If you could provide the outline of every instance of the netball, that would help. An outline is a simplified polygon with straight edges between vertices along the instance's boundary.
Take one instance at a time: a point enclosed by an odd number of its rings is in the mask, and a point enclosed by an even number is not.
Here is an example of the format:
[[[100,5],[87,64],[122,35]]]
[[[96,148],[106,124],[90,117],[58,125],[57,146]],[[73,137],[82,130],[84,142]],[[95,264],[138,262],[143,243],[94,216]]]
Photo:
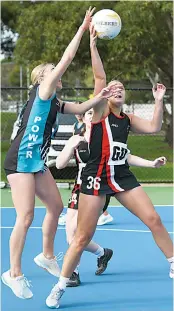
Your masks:
[[[121,29],[121,19],[119,15],[114,11],[109,9],[105,9],[98,11],[93,17],[92,22],[97,33],[97,36],[101,39],[106,39],[110,40],[114,38],[120,33]]]

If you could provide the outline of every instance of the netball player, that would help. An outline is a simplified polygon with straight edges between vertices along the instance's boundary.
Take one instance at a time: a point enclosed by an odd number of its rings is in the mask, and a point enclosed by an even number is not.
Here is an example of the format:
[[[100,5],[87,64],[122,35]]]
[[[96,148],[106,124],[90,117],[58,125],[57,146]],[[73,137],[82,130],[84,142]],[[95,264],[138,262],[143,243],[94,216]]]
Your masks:
[[[66,231],[67,241],[69,245],[73,240],[77,225],[78,207],[78,203],[80,191],[81,181],[81,173],[87,162],[89,157],[89,153],[88,144],[90,132],[90,126],[92,119],[93,113],[93,109],[91,109],[82,116],[82,120],[84,125],[84,129],[83,133],[80,131],[75,131],[75,135],[71,137],[62,151],[59,155],[56,160],[56,167],[59,169],[66,167],[71,157],[74,155],[76,161],[77,169],[77,174],[71,196],[69,200],[67,212],[66,217]],[[108,262],[111,259],[113,252],[111,249],[104,248],[100,246],[93,241],[90,242],[85,250],[94,254],[97,256],[97,269],[95,273],[97,275],[102,274],[106,270]],[[72,287],[80,285],[80,279],[78,269],[78,267],[76,267],[67,285],[68,287]],[[110,196],[107,196],[105,204],[103,210],[104,212],[107,208],[110,200]],[[93,217],[93,214],[90,216]]]
[[[76,160],[77,168],[77,176],[75,182],[69,202],[66,216],[66,231],[67,241],[70,246],[76,231],[77,226],[78,206],[80,190],[81,182],[81,177],[82,171],[86,165],[89,158],[89,151],[88,144],[90,133],[91,124],[93,113],[93,109],[91,109],[85,113],[83,118],[83,122],[85,125],[86,130],[83,134],[79,133],[71,137],[62,151],[56,160],[56,165],[59,170],[66,167],[73,154]],[[100,246],[93,241],[91,241],[85,249],[85,250],[94,254],[97,255],[97,270],[95,274],[98,275],[103,273],[107,267],[108,262],[110,259],[112,254],[112,250],[105,249]],[[163,156],[153,161],[149,161],[133,155],[128,154],[128,163],[129,165],[145,167],[153,167],[151,168],[159,167],[166,164],[166,160]],[[67,287],[72,287],[80,285],[80,279],[78,270],[78,266],[74,271],[67,284]],[[106,196],[106,200],[105,205],[103,210],[105,211],[109,204],[110,196]]]
[[[80,41],[86,29],[88,29],[94,9],[89,8],[82,23],[75,36],[67,48],[61,60],[56,67],[52,64],[43,64],[36,67],[32,72],[31,77],[33,88],[31,91],[28,103],[23,114],[23,118],[22,123],[14,140],[7,154],[4,165],[8,181],[11,187],[13,203],[17,214],[15,225],[10,238],[10,269],[2,274],[2,280],[5,285],[9,286],[17,297],[25,299],[33,296],[31,289],[27,280],[24,276],[21,269],[21,258],[27,232],[33,220],[35,200],[35,194],[39,197],[47,209],[46,215],[43,224],[43,252],[36,258],[37,262],[41,267],[46,268],[50,273],[59,276],[59,268],[55,258],[53,248],[58,219],[63,207],[61,198],[55,182],[50,172],[45,165],[45,160],[50,144],[52,131],[52,127],[55,122],[57,113],[63,113],[81,114],[88,110],[94,105],[100,102],[102,97],[107,97],[112,95],[112,87],[107,88],[93,99],[79,105],[61,103],[56,97],[56,87],[61,88],[61,78],[73,59],[79,46]]]
[[[77,120],[74,124],[73,127],[73,135],[84,135],[86,129],[86,117],[83,116],[85,115],[75,115],[75,116]],[[113,221],[113,217],[105,210],[101,216],[99,218],[97,225],[103,225],[109,223]],[[66,225],[66,222],[67,214],[64,213],[60,215],[58,223],[60,225]],[[92,109],[84,114],[86,115],[84,116],[88,116],[87,119],[87,120],[90,119],[93,114],[93,110]],[[48,163],[51,163],[51,165],[55,165],[56,164],[56,160],[52,160]],[[82,102],[78,102],[75,104],[79,104]],[[76,158],[76,163],[78,163],[77,160]],[[89,153],[88,150],[87,153]],[[82,121],[85,120],[84,122]]]
[[[78,115],[79,114],[75,115],[75,116],[77,120],[73,125],[73,135],[79,134],[83,134],[83,133],[85,130],[85,125],[83,121],[83,115]],[[59,218],[58,224],[63,226],[66,225],[66,218],[67,214],[63,213],[62,213]],[[57,161],[51,160],[50,163],[55,166],[56,162]],[[81,104],[81,101],[79,101],[74,104]]]
[[[132,114],[126,114],[122,112],[122,107],[125,101],[125,89],[123,84],[119,81],[113,81],[108,84],[114,86],[115,90],[115,95],[107,100],[103,100],[94,108],[94,112],[89,145],[90,155],[87,164],[83,170],[82,179],[81,191],[79,199],[78,218],[78,223],[75,236],[64,258],[64,262],[59,280],[52,290],[46,301],[47,306],[51,308],[58,308],[60,299],[64,292],[68,281],[79,261],[83,251],[90,241],[95,231],[98,219],[108,194],[115,196],[118,201],[130,211],[143,221],[145,225],[149,227],[156,243],[171,264],[170,277],[174,277],[174,268],[173,245],[169,235],[162,223],[160,218],[155,210],[151,201],[129,169],[127,161],[128,150],[127,145],[127,139],[130,131],[145,134],[156,133],[161,130],[163,115],[163,100],[166,89],[164,85],[159,84],[152,90],[155,101],[154,111],[153,116],[151,121],[140,118]],[[96,45],[96,38],[94,30],[91,29],[90,43],[91,49],[92,64],[95,81],[95,87],[94,94],[98,94],[102,87],[106,86],[106,76],[103,67]],[[93,216],[91,219],[91,212]]]

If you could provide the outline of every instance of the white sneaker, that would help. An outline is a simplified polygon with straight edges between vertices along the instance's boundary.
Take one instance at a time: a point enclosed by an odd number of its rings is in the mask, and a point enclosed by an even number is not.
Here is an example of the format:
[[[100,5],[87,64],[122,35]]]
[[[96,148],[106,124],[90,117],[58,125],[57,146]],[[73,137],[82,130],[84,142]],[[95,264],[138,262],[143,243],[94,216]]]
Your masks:
[[[101,226],[102,225],[109,223],[111,223],[113,220],[113,218],[110,214],[106,215],[103,214],[99,217],[97,225]]]
[[[170,278],[174,278],[174,262],[172,262],[170,268],[170,273],[169,274]]]
[[[57,277],[61,276],[60,275],[60,269],[58,264],[57,261],[62,259],[63,257],[63,253],[59,253],[57,257],[56,255],[53,259],[49,259],[45,257],[43,253],[41,253],[34,258],[34,262],[40,267],[46,270],[51,274]]]
[[[61,297],[64,293],[65,291],[60,289],[58,285],[58,282],[53,288],[50,294],[47,298],[46,301],[46,305],[50,308],[59,308],[59,302]]]
[[[66,225],[66,214],[62,213],[59,218],[58,223],[58,224],[64,226],[62,225]]]
[[[4,272],[1,277],[3,283],[9,287],[10,287],[14,294],[18,297],[22,299],[28,299],[32,298],[33,294],[30,289],[30,284],[26,277],[24,277],[24,275],[13,278],[10,275],[10,270]]]

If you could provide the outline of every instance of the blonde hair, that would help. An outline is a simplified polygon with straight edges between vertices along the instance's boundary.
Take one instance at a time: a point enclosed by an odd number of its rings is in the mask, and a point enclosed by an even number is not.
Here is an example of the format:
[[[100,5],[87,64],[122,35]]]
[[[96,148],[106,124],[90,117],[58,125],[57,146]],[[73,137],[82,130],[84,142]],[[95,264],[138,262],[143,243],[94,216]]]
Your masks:
[[[41,79],[42,81],[43,75],[43,74],[45,70],[48,65],[52,65],[49,63],[45,63],[41,64],[37,66],[32,70],[31,75],[31,79],[32,85],[36,85],[35,84],[40,82]]]
[[[109,85],[115,83],[113,84],[117,83],[121,83],[121,84],[123,83],[118,80],[112,80],[108,83],[108,87]]]

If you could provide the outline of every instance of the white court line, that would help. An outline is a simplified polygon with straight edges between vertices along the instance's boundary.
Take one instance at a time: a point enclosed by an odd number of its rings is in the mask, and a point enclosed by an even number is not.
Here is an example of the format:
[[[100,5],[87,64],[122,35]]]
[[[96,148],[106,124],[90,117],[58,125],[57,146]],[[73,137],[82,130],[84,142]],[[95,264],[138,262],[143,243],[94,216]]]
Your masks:
[[[162,205],[158,204],[160,205],[154,205],[154,207],[174,207],[173,205]],[[120,205],[119,206],[117,205],[110,205],[107,207],[116,208],[114,207],[119,208],[125,207]],[[0,207],[0,209],[7,209],[5,208],[10,209],[15,208],[13,206],[7,207],[2,207],[4,206]],[[46,208],[43,206],[35,206],[35,208],[40,208],[38,209]],[[67,208],[67,206],[64,206],[64,208]]]
[[[96,228],[96,231],[111,231],[124,232],[128,232],[143,233],[150,233],[152,232],[148,230],[144,230],[128,229],[124,229],[108,228]],[[15,227],[0,227],[2,229],[12,229]],[[31,227],[28,229],[42,229],[42,227]],[[65,230],[65,227],[60,227],[56,230]],[[170,234],[174,234],[174,232],[167,232]]]

